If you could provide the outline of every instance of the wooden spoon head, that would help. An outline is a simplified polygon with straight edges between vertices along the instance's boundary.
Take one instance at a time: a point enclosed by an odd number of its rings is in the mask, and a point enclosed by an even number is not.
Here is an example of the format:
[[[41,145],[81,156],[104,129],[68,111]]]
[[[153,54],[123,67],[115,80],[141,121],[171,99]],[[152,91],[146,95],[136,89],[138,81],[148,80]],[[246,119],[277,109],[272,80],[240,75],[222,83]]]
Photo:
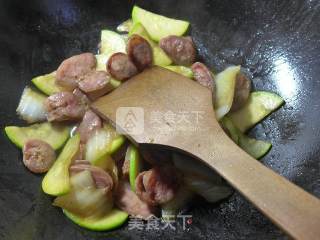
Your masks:
[[[222,132],[215,118],[212,102],[212,95],[211,91],[192,80],[181,75],[160,67],[152,67],[137,75],[123,84],[117,89],[93,103],[92,108],[104,118],[109,120],[116,125],[118,130],[120,129],[134,141],[138,144],[149,143],[172,146],[173,147],[182,147],[185,141],[188,150],[188,142],[191,138],[197,141],[197,137],[203,136],[206,131],[213,131]]]

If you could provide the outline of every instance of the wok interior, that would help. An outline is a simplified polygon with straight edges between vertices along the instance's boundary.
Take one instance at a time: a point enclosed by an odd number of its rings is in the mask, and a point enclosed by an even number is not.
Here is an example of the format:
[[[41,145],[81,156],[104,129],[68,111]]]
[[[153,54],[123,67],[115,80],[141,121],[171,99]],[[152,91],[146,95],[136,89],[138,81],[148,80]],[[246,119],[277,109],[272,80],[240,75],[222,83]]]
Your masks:
[[[318,197],[320,193],[318,156],[320,151],[318,111],[319,107],[317,93],[320,89],[320,83],[317,79],[319,73],[319,32],[316,24],[320,21],[319,3],[306,1],[287,2],[278,0],[270,2],[264,1],[171,1],[136,1],[141,7],[173,17],[189,20],[192,24],[190,33],[194,39],[201,57],[204,62],[218,72],[230,64],[241,64],[253,81],[254,89],[275,91],[285,98],[286,105],[251,132],[259,138],[272,140],[273,149],[262,162]],[[34,1],[26,5],[18,1],[0,1],[0,77],[3,84],[1,94],[2,126],[9,124],[18,124],[14,113],[22,90],[32,77],[50,72],[66,57],[85,51],[96,52],[100,29],[116,25],[129,17],[130,11],[134,3],[130,1],[48,1]],[[200,238],[199,234],[205,238],[227,239],[250,238],[282,239],[284,235],[237,193],[221,205],[210,205],[199,201],[192,210],[193,220],[191,231],[128,231],[128,227],[109,233],[91,233],[85,230],[80,230],[63,218],[59,210],[51,207],[51,200],[41,192],[40,185],[41,178],[27,174],[25,169],[21,167],[19,152],[2,136],[1,141],[1,157],[3,164],[1,168],[1,188],[3,192],[0,204],[4,217],[0,222],[1,231],[4,239],[15,239],[28,236],[33,239],[56,239],[62,236],[66,239],[77,239],[98,238],[102,236],[126,238],[133,237],[147,239],[159,237],[166,239],[172,238],[173,233],[177,239]]]

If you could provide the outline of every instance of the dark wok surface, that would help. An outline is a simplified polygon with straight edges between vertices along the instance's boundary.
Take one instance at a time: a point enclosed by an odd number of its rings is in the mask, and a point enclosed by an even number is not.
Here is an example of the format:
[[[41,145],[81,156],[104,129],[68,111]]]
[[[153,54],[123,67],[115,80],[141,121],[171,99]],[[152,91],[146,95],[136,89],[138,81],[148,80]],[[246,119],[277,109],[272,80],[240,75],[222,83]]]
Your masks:
[[[267,157],[262,160],[265,164],[313,194],[320,197],[320,120],[320,104],[319,100],[320,86],[320,26],[320,2],[315,0],[275,1],[251,0],[245,1],[229,0],[155,1],[136,1],[140,6],[169,16],[187,19],[192,23],[191,33],[195,40],[202,58],[211,67],[219,71],[229,64],[241,64],[252,78],[255,89],[263,89],[277,92],[285,98],[287,104],[252,131],[258,138],[272,140],[273,148]],[[128,230],[128,225],[121,229],[105,233],[95,233],[79,228],[64,217],[60,210],[51,206],[51,198],[43,193],[40,186],[41,176],[32,175],[23,167],[20,152],[5,137],[3,132],[0,139],[0,240],[43,239],[49,240],[58,239],[197,239],[286,239],[286,237],[242,197],[236,193],[228,200],[218,205],[206,204],[200,201],[191,211],[193,218],[189,231],[184,231],[178,226],[176,231],[146,231]],[[67,0],[19,1],[1,0],[0,5],[0,98],[1,130],[6,125],[21,124],[14,112],[24,86],[35,76],[53,71],[64,58],[85,51],[95,51],[98,43],[100,29],[116,25],[129,17],[134,1],[79,1]]]

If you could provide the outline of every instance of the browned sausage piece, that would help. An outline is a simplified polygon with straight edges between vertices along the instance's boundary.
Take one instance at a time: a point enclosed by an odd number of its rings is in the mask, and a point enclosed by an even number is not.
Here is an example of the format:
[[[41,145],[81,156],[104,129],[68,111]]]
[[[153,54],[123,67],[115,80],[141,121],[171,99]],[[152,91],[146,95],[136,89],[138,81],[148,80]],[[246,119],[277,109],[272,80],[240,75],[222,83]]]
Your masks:
[[[78,98],[83,105],[87,106],[87,108],[89,107],[90,103],[90,101],[88,97],[78,88],[76,88],[72,93]]]
[[[250,79],[246,77],[243,73],[240,72],[236,77],[236,83],[234,96],[233,103],[231,109],[232,112],[239,110],[240,108],[244,106],[248,99],[251,91],[251,83]]]
[[[91,53],[81,53],[83,54],[76,55],[69,58],[63,61],[58,68],[56,74],[56,83],[61,86],[71,90],[75,89],[77,86],[78,81],[86,74],[95,69],[96,65],[96,60],[95,56]]]
[[[45,102],[45,106],[47,111],[47,117],[48,121],[57,121],[78,120],[82,119],[83,115],[85,114],[86,108],[86,107],[76,96],[69,92],[59,92],[48,97]]]
[[[124,53],[119,52],[112,55],[109,59],[107,65],[107,69],[111,76],[118,80],[122,81],[130,78],[138,73],[138,71],[136,67],[132,61],[130,60],[129,56]]]
[[[191,67],[192,70],[194,75],[194,79],[202,85],[208,88],[213,91],[215,90],[214,79],[214,77],[210,70],[202,63],[198,62],[195,62]]]
[[[129,38],[127,45],[127,52],[129,56],[129,57],[135,65],[139,71],[142,71],[147,68],[151,66],[152,66],[153,56],[153,52],[151,47],[149,43],[142,37],[138,35],[134,34]]]
[[[94,132],[102,127],[102,122],[99,116],[96,115],[93,111],[89,110],[87,110],[77,130],[79,132],[81,141],[83,143],[87,142],[87,141]]]
[[[169,36],[164,38],[160,40],[159,45],[171,59],[175,64],[180,65],[188,66],[192,65],[195,61],[196,57],[196,50],[193,41],[191,37],[182,37],[171,35]]]
[[[151,205],[156,205],[163,204],[171,200],[174,196],[179,186],[180,175],[173,167],[169,166],[162,166],[160,167],[155,167],[147,171],[141,172],[136,179],[136,193],[140,199],[146,202]]]
[[[69,169],[71,175],[76,174],[82,171],[86,170],[90,171],[91,174],[97,188],[104,189],[106,193],[111,191],[113,188],[113,180],[109,173],[105,171],[101,168],[87,164],[87,163],[83,164],[79,164],[71,165]]]
[[[26,167],[32,172],[37,173],[43,173],[48,171],[53,164],[56,158],[55,152],[53,148],[47,143],[43,141],[35,139],[31,139],[26,142],[23,148],[23,162]]]
[[[139,217],[147,220],[150,216],[155,214],[158,211],[155,207],[150,205],[143,201],[132,191],[129,183],[125,182],[120,182],[116,190],[115,195],[115,204],[122,210],[126,212],[135,217]]]
[[[110,82],[111,79],[109,74],[107,72],[103,71],[91,71],[83,77],[81,81],[78,83],[79,89],[83,91],[92,101],[100,97],[113,90],[114,88]]]

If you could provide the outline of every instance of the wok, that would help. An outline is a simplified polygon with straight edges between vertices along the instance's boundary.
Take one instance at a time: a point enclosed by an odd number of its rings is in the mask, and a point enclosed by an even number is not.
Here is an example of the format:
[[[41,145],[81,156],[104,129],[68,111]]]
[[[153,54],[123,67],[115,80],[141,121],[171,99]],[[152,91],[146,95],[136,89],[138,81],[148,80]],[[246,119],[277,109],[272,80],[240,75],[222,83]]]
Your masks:
[[[283,0],[266,1],[262,0],[223,0],[133,1],[120,1],[32,0],[23,2],[15,0],[0,0],[0,96],[1,130],[6,125],[23,124],[16,116],[15,111],[21,93],[25,85],[30,83],[31,77],[53,71],[62,60],[72,55],[87,51],[96,52],[99,39],[99,32],[102,28],[113,27],[129,17],[133,5],[137,4],[142,7],[168,16],[189,20],[192,25],[190,32],[196,43],[201,59],[217,72],[232,64],[241,64],[253,81],[254,89],[275,91],[287,101],[284,107],[253,129],[252,134],[258,138],[271,140],[274,148],[261,162],[316,196],[320,198],[320,105],[318,95],[320,91],[320,58],[320,33],[319,29],[320,15],[320,2],[308,0],[287,1]],[[178,223],[177,230],[129,230],[128,225],[114,231],[97,233],[85,230],[71,223],[62,213],[60,209],[51,206],[51,199],[41,191],[41,176],[30,174],[23,166],[20,152],[6,138],[3,132],[0,139],[0,155],[1,159],[0,176],[0,239],[48,239],[164,239],[287,239],[286,235],[263,216],[249,203],[237,193],[225,201],[215,204],[207,204],[200,200],[196,202],[189,212],[192,216],[192,223],[185,232]]]

